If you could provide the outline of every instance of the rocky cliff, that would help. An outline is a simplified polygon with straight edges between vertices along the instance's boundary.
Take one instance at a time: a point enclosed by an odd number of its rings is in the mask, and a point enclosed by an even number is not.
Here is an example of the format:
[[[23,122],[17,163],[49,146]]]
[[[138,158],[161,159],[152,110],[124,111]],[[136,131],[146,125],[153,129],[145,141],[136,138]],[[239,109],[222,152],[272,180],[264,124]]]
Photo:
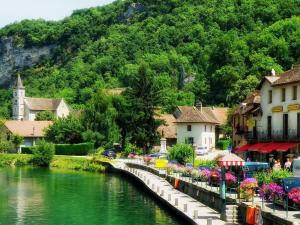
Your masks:
[[[28,48],[26,49],[15,45],[12,37],[7,37],[9,38],[4,38],[0,39],[0,87],[8,86],[13,79],[13,74],[17,71],[29,67],[36,65],[40,59],[50,57],[54,46],[36,47]]]

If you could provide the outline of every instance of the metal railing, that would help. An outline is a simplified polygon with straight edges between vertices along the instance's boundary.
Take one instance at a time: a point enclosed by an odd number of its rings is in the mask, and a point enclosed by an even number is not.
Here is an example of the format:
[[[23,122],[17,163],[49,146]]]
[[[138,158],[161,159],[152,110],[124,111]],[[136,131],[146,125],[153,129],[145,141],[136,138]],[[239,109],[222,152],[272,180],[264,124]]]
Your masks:
[[[254,132],[250,131],[251,132],[245,132],[244,135],[247,140],[251,142],[260,141],[300,141],[300,133],[295,129],[290,129],[286,131],[280,130],[272,130],[271,132],[265,131],[258,131]]]

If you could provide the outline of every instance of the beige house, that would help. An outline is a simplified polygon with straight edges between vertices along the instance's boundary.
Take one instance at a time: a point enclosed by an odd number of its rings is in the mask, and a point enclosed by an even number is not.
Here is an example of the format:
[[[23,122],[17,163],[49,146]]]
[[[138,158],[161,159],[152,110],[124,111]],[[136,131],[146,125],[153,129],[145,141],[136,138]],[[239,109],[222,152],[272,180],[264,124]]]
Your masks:
[[[19,135],[23,137],[24,139],[22,145],[21,143],[21,147],[28,146],[34,146],[38,140],[44,138],[45,134],[45,129],[49,127],[53,123],[50,121],[21,121],[12,120],[4,122],[3,126],[1,129],[1,138],[7,140],[9,140],[11,135]]]
[[[63,99],[36,98],[26,97],[25,92],[25,88],[19,75],[18,77],[17,83],[15,88],[13,92],[13,120],[25,120],[34,121],[38,112],[45,111],[49,111],[53,112],[56,117],[65,117],[69,115],[70,111],[69,107]]]

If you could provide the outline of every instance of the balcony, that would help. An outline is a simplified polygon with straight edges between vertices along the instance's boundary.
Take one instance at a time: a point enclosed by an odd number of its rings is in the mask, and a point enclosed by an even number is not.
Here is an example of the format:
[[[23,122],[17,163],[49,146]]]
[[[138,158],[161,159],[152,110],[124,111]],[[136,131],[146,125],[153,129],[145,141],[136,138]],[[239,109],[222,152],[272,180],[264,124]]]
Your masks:
[[[249,132],[245,132],[244,135],[246,139],[247,140],[251,143],[256,142],[260,142],[283,141],[296,141],[300,142],[300,136],[296,129],[289,129],[288,132],[283,132],[283,130],[272,130],[271,135],[266,131]]]
[[[236,135],[243,135],[248,132],[248,130],[246,126],[241,126],[237,125],[237,127],[236,125],[234,131]]]

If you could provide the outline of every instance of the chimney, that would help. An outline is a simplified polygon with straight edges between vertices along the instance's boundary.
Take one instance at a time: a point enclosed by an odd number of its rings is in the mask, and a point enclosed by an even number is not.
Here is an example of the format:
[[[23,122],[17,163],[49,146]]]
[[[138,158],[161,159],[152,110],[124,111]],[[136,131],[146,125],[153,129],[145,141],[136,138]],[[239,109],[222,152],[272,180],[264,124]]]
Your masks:
[[[273,68],[271,71],[272,76],[276,76],[276,72]]]
[[[203,102],[199,101],[196,103],[196,108],[201,111],[199,112],[202,112],[202,103]]]

